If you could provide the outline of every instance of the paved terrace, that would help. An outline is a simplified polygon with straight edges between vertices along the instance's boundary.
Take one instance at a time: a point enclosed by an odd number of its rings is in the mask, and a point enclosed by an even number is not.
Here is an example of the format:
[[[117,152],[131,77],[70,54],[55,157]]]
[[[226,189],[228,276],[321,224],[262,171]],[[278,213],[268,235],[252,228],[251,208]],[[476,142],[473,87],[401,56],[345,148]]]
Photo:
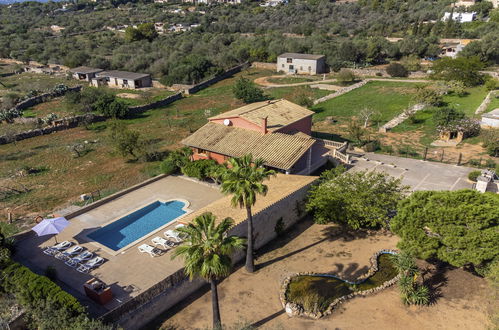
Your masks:
[[[412,191],[421,190],[451,190],[468,189],[472,188],[472,183],[467,180],[467,174],[475,169],[471,168],[435,162],[412,159],[372,153],[367,153],[362,157],[354,157],[352,171],[359,171],[363,170],[374,171],[380,171],[385,172],[393,177],[402,179],[402,184],[410,186]]]
[[[113,253],[85,237],[88,233],[136,209],[140,208],[157,200],[182,199],[190,202],[189,209],[195,211],[200,209],[222,197],[217,188],[182,177],[168,176],[102,205],[70,220],[71,224],[57,237],[58,241],[69,240],[82,246],[97,255],[106,259],[105,263],[88,274],[82,274],[67,266],[61,261],[42,253],[43,248],[54,244],[54,238],[47,236],[37,237],[35,233],[31,232],[27,239],[18,242],[18,251],[16,255],[16,259],[38,273],[43,273],[47,266],[54,266],[64,289],[81,298],[79,294],[84,295],[83,284],[92,277],[97,277],[112,287],[115,299],[102,308],[85,300],[94,314],[101,314],[113,308],[137,295],[181,268],[183,264],[181,260],[171,260],[171,253],[166,253],[160,257],[152,258],[147,254],[138,252],[137,246],[144,243],[150,244],[153,237],[163,235],[164,229],[146,236],[140,241],[119,254]]]

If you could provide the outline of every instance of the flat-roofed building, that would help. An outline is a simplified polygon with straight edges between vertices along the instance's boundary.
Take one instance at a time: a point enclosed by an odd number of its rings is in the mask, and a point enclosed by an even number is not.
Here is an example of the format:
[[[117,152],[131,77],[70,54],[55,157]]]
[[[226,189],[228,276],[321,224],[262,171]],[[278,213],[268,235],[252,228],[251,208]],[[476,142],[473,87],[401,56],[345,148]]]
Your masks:
[[[118,88],[133,89],[147,87],[152,87],[152,79],[150,74],[138,73],[123,71],[110,70],[112,71],[103,71],[98,73],[92,80],[92,85],[96,87],[104,85],[114,88]]]
[[[278,56],[277,61],[277,72],[284,72],[290,74],[309,74],[313,75],[316,74],[325,73],[326,69],[325,56],[323,55],[302,54],[296,53],[285,53]]]
[[[103,71],[103,69],[97,68],[88,67],[84,66],[80,66],[69,70],[71,73],[74,79],[80,80],[84,80],[89,82],[95,77],[97,73],[99,73]]]

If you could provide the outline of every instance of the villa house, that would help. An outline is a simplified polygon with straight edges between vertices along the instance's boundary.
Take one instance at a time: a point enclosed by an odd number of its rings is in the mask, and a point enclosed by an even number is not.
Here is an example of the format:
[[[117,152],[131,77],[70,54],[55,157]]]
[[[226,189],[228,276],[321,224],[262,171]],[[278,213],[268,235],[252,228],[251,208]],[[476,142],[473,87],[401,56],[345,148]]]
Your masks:
[[[152,77],[148,74],[138,73],[122,71],[116,71],[103,71],[96,74],[94,78],[91,79],[91,84],[96,87],[104,85],[115,88],[136,89],[136,88],[151,87],[152,85]]]
[[[181,142],[193,150],[193,160],[214,159],[219,163],[223,163],[232,157],[239,157],[251,153],[254,158],[263,158],[265,166],[287,174],[309,174],[327,161],[324,156],[328,151],[322,144],[310,136],[313,112],[289,101],[283,99],[277,100],[252,103],[231,111],[209,118],[209,122],[194,133]]]
[[[277,61],[277,72],[284,72],[290,74],[309,74],[313,75],[327,72],[326,71],[325,56],[323,55],[299,54],[300,53],[285,53],[278,56]]]
[[[73,78],[79,80],[84,80],[89,82],[95,77],[97,73],[99,73],[103,71],[103,69],[88,67],[84,66],[80,66],[69,70],[72,74]]]

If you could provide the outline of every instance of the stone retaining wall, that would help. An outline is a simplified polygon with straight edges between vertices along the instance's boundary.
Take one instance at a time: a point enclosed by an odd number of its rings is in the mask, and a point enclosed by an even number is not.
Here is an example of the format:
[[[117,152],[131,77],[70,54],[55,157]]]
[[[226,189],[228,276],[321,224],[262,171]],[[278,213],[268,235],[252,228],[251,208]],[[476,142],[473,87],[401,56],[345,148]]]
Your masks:
[[[328,100],[339,96],[347,93],[355,89],[363,86],[369,82],[369,80],[364,80],[349,86],[340,89],[334,93],[325,96],[314,101],[314,105],[324,102]]]
[[[496,94],[497,92],[495,91],[490,91],[477,109],[476,108],[475,114],[479,114],[487,110],[488,107],[492,100],[492,97],[498,95]]]
[[[277,65],[276,63],[257,62],[256,62],[252,62],[251,65],[251,67],[262,69],[272,70],[276,71]]]
[[[379,132],[385,133],[389,130],[395,127],[404,121],[408,118],[410,113],[414,113],[421,110],[425,108],[424,104],[416,104],[408,109],[379,128]]]
[[[106,117],[99,115],[89,114],[76,116],[58,119],[54,121],[51,126],[31,130],[11,135],[6,135],[0,136],[0,145],[22,140],[38,136],[49,134],[55,132],[64,130],[76,127],[83,122],[90,123],[102,121],[106,120]]]
[[[396,283],[400,278],[400,274],[392,279],[385,282],[379,286],[368,290],[360,291],[356,291],[336,299],[332,302],[324,312],[313,313],[304,310],[302,306],[288,301],[286,295],[291,279],[297,276],[312,276],[331,275],[329,274],[322,274],[310,272],[301,272],[289,276],[284,279],[281,286],[279,294],[279,298],[284,309],[289,316],[302,316],[317,319],[331,314],[336,306],[343,302],[356,296],[365,296],[369,294],[375,293],[388,287]],[[357,281],[353,282],[347,281],[333,275],[333,277],[351,284],[359,284],[361,283],[378,271],[378,259],[379,255],[387,253],[394,254],[398,254],[397,250],[384,249],[377,252],[370,258],[370,267],[367,273],[359,277]]]
[[[220,81],[230,77],[235,74],[250,66],[251,65],[247,62],[232,68],[226,71],[222,74],[207,80],[193,86],[193,87],[183,90],[187,94],[191,94],[195,93],[212,85]]]
[[[136,114],[149,110],[157,108],[163,107],[173,102],[182,98],[182,92],[181,94],[180,92],[173,95],[171,95],[161,100],[154,102],[148,104],[130,107],[129,108],[130,114]]]
[[[75,86],[77,87],[68,88],[65,90],[60,92],[54,91],[29,98],[20,102],[13,107],[13,109],[19,110],[23,110],[33,106],[47,101],[55,97],[59,97],[69,92],[76,91],[80,91],[82,87],[83,86]]]

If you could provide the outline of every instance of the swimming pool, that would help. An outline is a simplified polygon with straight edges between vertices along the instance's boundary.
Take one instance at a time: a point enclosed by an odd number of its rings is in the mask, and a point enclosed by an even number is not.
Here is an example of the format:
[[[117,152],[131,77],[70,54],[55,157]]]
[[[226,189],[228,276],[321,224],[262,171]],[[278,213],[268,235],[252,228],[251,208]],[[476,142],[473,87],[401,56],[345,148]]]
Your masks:
[[[187,206],[185,202],[177,200],[163,202],[161,201],[156,201],[117,220],[87,235],[87,237],[115,251],[117,251],[170,222],[186,213],[185,207]]]

